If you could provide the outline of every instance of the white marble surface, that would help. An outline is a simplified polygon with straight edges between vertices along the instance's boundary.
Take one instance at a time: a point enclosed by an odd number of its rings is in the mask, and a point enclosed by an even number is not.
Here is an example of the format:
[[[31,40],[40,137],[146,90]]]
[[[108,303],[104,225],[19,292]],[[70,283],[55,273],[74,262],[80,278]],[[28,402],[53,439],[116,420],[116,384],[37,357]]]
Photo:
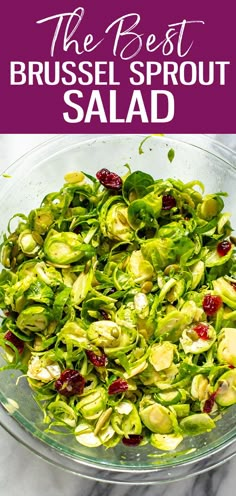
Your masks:
[[[0,428],[0,496],[7,496],[61,496],[134,496],[165,496],[231,496],[235,493],[236,475],[236,457],[222,466],[201,475],[183,481],[169,484],[152,486],[132,486],[112,485],[88,480],[72,474],[67,473],[58,468],[52,466],[37,457],[12,438],[7,432]],[[53,135],[0,135],[0,173],[4,171],[11,163],[23,154],[44,140],[48,139]],[[232,147],[236,150],[236,135],[210,135],[213,137]]]

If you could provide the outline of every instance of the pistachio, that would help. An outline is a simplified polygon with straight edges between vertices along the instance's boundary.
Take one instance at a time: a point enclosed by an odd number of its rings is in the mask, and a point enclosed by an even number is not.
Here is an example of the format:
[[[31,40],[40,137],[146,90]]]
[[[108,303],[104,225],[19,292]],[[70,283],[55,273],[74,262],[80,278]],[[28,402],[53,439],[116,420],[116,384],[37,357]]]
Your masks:
[[[66,174],[65,173],[64,180],[68,183],[80,183],[84,181],[85,177],[83,173],[79,171],[74,171],[76,172],[70,172]]]
[[[142,284],[141,288],[141,292],[146,294],[151,292],[153,288],[153,283],[150,281],[146,281]]]
[[[97,435],[102,427],[104,427],[104,426],[109,418],[110,418],[112,412],[112,408],[111,407],[107,409],[107,410],[102,413],[96,424],[94,431],[94,435]]]
[[[168,265],[165,269],[164,272],[165,275],[170,275],[170,273],[174,273],[179,271],[180,270],[180,266],[177,264],[172,264]]]

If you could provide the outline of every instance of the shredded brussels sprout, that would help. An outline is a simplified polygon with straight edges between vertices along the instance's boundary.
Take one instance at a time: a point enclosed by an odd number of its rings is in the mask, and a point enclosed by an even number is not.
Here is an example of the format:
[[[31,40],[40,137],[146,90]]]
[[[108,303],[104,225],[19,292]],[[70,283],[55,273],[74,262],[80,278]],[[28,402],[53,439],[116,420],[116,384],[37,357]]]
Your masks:
[[[236,258],[229,213],[223,212],[225,192],[205,195],[201,181],[184,182],[174,179],[156,179],[141,171],[131,172],[129,168],[123,178],[104,169],[97,174],[101,181],[82,172],[69,172],[60,191],[48,194],[39,206],[28,215],[16,214],[19,219],[17,228],[5,234],[1,247],[1,262],[4,267],[0,274],[0,307],[3,311],[0,340],[7,364],[3,368],[17,368],[25,373],[36,400],[42,409],[48,430],[55,433],[62,428],[73,434],[78,442],[89,447],[112,447],[123,441],[125,445],[150,444],[158,450],[173,451],[186,437],[209,432],[216,426],[218,415],[236,402],[236,296]],[[175,151],[169,150],[169,161],[173,160]]]

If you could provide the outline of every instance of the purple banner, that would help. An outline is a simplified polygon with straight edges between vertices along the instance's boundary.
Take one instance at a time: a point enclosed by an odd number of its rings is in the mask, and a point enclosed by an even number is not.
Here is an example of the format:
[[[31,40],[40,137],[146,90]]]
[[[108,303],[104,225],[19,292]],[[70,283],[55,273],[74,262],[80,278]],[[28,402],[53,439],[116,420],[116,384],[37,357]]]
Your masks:
[[[153,0],[142,2],[132,0],[116,2],[85,0],[42,0],[38,2],[23,0],[19,2],[4,2],[2,9],[0,37],[0,100],[1,106],[0,133],[200,133],[234,133],[236,129],[234,116],[236,77],[235,49],[233,40],[235,28],[233,0],[218,8],[215,3],[201,0],[197,2],[179,1],[160,2]]]

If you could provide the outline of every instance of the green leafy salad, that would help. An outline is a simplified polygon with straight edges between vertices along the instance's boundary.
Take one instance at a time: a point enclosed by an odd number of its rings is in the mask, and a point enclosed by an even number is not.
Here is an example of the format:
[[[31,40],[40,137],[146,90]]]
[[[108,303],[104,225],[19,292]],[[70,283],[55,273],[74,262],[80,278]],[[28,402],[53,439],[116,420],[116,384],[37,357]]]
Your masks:
[[[6,363],[1,369],[20,369],[25,376],[41,409],[49,432],[74,434],[78,442],[85,446],[110,448],[121,442],[128,446],[150,444],[161,450],[174,450],[185,437],[212,431],[223,412],[236,402],[236,274],[235,239],[231,236],[230,213],[223,212],[225,192],[204,195],[204,185],[198,180],[186,183],[175,179],[156,179],[140,170],[132,172],[127,165],[126,174],[122,177],[106,169],[100,169],[94,177],[82,172],[68,173],[60,191],[47,194],[39,207],[31,211],[28,216],[16,213],[1,246],[1,261],[4,268],[0,274],[0,307],[2,311],[0,342]],[[18,227],[11,231],[12,222]]]

